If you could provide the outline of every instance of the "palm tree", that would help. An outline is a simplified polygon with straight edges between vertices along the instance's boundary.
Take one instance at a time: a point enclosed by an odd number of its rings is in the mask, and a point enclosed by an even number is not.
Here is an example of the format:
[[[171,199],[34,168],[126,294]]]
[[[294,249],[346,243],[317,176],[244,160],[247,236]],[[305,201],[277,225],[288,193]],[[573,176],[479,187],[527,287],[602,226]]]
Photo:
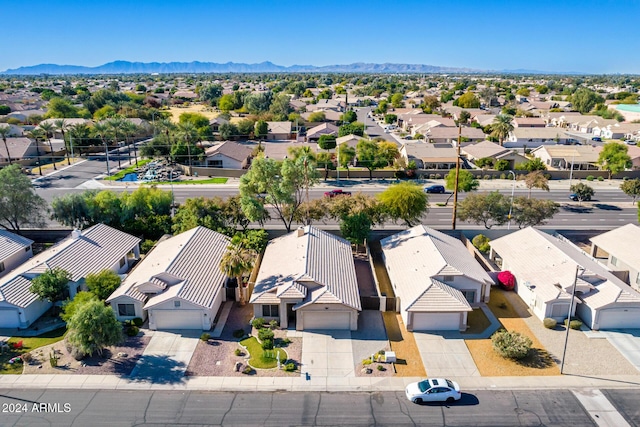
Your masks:
[[[7,143],[7,137],[11,131],[9,125],[5,125],[7,126],[0,126],[0,135],[2,138],[7,153],[7,157],[9,165],[11,165],[12,164],[12,160],[9,151]]]
[[[66,119],[57,119],[53,121],[55,128],[55,129],[61,132],[63,141],[64,141],[65,145],[65,155],[67,160],[67,164],[70,165],[70,163],[69,150],[67,146],[66,135],[66,131],[68,128],[67,124],[65,120]]]
[[[57,170],[56,161],[54,157],[53,158],[54,152],[51,140],[50,135],[53,134],[54,128],[53,124],[50,122],[44,122],[39,125],[39,126],[41,130],[45,133],[45,136],[48,141],[50,148],[50,152],[53,162],[54,171],[55,170]]]
[[[70,144],[74,138],[78,141],[80,141],[80,145],[78,147],[78,152],[81,156],[82,141],[86,141],[89,137],[90,131],[88,126],[84,124],[79,123],[68,128],[70,137]]]
[[[29,132],[29,137],[34,139],[35,141],[37,153],[37,159],[39,171],[39,175],[42,176],[41,163],[39,145],[39,141],[41,138],[44,139],[44,132],[43,130],[38,128],[34,128],[33,130]]]
[[[128,147],[130,147],[132,141],[128,141],[128,137],[135,136],[139,129],[134,123],[129,120],[124,119],[122,127],[122,131],[124,132],[126,142]],[[137,168],[138,165],[137,152],[135,142],[133,143],[134,157]]]
[[[118,149],[118,168],[121,168],[121,163],[119,147],[118,142],[118,135],[122,129],[123,122],[122,118],[118,117],[114,117],[106,121],[106,124],[109,128],[113,134],[114,138],[114,144]]]
[[[491,135],[499,139],[499,144],[502,146],[505,140],[514,129],[513,118],[511,115],[504,114],[500,114],[495,117],[492,126],[492,131]]]
[[[191,147],[192,143],[198,142],[199,138],[198,131],[194,124],[191,122],[186,122],[178,125],[180,135],[186,144],[188,153],[189,175],[190,177],[192,174],[192,166]]]
[[[109,127],[106,123],[102,122],[97,122],[99,123],[94,124],[91,130],[92,135],[99,138],[102,142],[105,148],[106,160],[107,176],[110,176],[109,160],[109,156],[107,143],[106,138],[109,133]]]
[[[240,300],[240,304],[244,305],[246,300],[242,277],[246,274],[252,271],[257,254],[252,250],[244,247],[242,243],[236,243],[232,242],[228,247],[220,262],[220,270],[229,277],[235,277],[239,288]]]

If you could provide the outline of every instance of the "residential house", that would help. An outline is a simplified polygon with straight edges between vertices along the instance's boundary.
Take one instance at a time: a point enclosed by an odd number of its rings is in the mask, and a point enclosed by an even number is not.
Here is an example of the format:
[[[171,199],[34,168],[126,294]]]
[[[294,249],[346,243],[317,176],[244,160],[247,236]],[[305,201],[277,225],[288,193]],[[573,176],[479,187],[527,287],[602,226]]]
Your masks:
[[[593,130],[593,135],[605,139],[631,139],[632,136],[640,131],[640,123],[616,123],[612,125],[611,124],[604,126],[596,126]]]
[[[517,150],[506,148],[496,143],[489,141],[482,141],[475,144],[472,144],[461,147],[461,153],[469,160],[473,162],[482,158],[491,158],[496,162],[500,160],[505,160],[509,162],[508,169],[513,170],[518,165],[529,161],[526,157],[518,153]]]
[[[482,115],[487,114],[487,111],[479,108],[464,108],[456,106],[442,106],[443,110],[450,114],[454,120],[458,120],[462,111],[465,111],[469,113],[472,119],[478,115]]]
[[[599,170],[598,159],[602,146],[580,145],[542,145],[532,150],[531,154],[541,160],[545,165],[551,169],[566,170]]]
[[[636,290],[640,290],[640,253],[637,249],[637,245],[640,240],[640,227],[634,224],[630,223],[615,229],[598,235],[590,239],[592,244],[590,254],[595,257],[603,263],[619,277]]]
[[[482,114],[474,117],[473,120],[479,124],[483,127],[485,127],[494,123],[495,117],[498,115],[494,114]]]
[[[118,319],[122,321],[137,317],[149,319],[149,328],[153,330],[182,329],[208,330],[212,328],[214,319],[223,301],[235,301],[237,294],[237,284],[231,285],[229,280],[220,268],[220,262],[230,242],[228,237],[205,227],[199,226],[188,231],[160,241],[155,246],[126,278],[118,289],[107,299]]]
[[[456,149],[449,144],[435,144],[419,142],[405,142],[400,149],[400,154],[407,162],[414,161],[419,169],[441,169],[445,170],[454,169],[456,165],[456,160],[457,154]]]
[[[292,122],[286,121],[280,121],[278,122],[267,122],[268,127],[267,138],[269,140],[288,140],[292,139]]]
[[[217,116],[209,121],[209,125],[213,133],[218,133],[221,125],[225,124],[229,124],[229,120],[223,117],[219,116]]]
[[[38,128],[43,124],[48,123],[54,126],[54,130],[53,135],[50,135],[52,138],[59,139],[63,138],[62,132],[58,129],[56,125],[56,121],[60,120],[64,120],[64,123],[67,128],[72,126],[81,125],[85,125],[91,127],[95,123],[91,120],[82,118],[66,118],[64,119],[51,118],[44,120],[39,124]]]
[[[40,144],[36,144],[36,142],[26,137],[14,137],[10,138],[6,138],[6,147],[5,146],[4,141],[0,141],[0,164],[7,165],[10,156],[12,162],[20,161],[23,164],[35,164],[38,156],[38,150],[41,156],[42,155],[49,151],[49,147]],[[7,154],[6,148],[9,150]]]
[[[573,139],[565,133],[562,129],[549,127],[545,128],[533,128],[525,127],[523,128],[514,128],[505,141],[503,146],[511,148],[532,147],[537,147],[544,144],[568,144]]]
[[[552,318],[560,322],[568,317],[573,288],[575,287],[575,297],[571,315],[577,315],[591,330],[602,330],[626,328],[640,328],[640,294],[620,279],[595,259],[565,239],[553,236],[542,231],[529,227],[491,241],[490,257],[500,265],[502,269],[510,271],[516,278],[515,290],[524,302],[539,319]]]
[[[213,145],[205,151],[205,157],[204,162],[207,167],[230,169],[246,169],[250,163],[251,156],[252,156],[254,145],[245,144],[232,141],[227,141]]]
[[[546,123],[544,119],[539,117],[517,117],[513,119],[513,124],[515,128],[522,128],[526,127],[533,128],[542,128],[546,127]]]
[[[342,112],[330,109],[317,109],[313,111],[308,111],[301,114],[301,116],[305,121],[309,121],[310,118],[313,113],[323,112],[324,116],[326,121],[335,124],[341,120]]]
[[[5,230],[0,230],[0,277],[4,276],[24,262],[33,256],[32,245],[33,241],[24,237]]]
[[[344,135],[346,136],[336,138],[336,142],[337,146],[339,146],[345,143],[349,146],[353,148],[356,148],[357,144],[360,140],[364,138],[357,135],[351,134],[347,135]]]
[[[579,119],[582,115],[578,112],[548,112],[544,117],[545,121],[549,127],[551,126],[563,128],[567,127],[570,120]]]
[[[279,142],[267,141],[261,143],[264,150],[264,156],[271,159],[282,160],[290,156],[289,150],[293,148],[309,147],[312,152],[316,152],[317,148],[317,143],[291,142]]]
[[[296,330],[323,329],[357,330],[358,318],[361,307],[354,262],[350,243],[344,239],[311,226],[306,226],[288,234],[270,241],[265,251],[250,301],[253,305],[255,317],[278,321],[281,328],[296,326]]]
[[[9,118],[15,118],[23,122],[27,122],[31,116],[44,116],[46,113],[46,111],[41,109],[33,109],[31,110],[13,111],[6,116]]]
[[[338,135],[338,131],[339,131],[338,127],[332,124],[328,123],[322,123],[312,128],[308,129],[306,134],[307,142],[317,142],[321,135]]]
[[[456,238],[422,225],[419,225],[381,240],[384,261],[394,293],[400,301],[400,312],[407,330],[411,331],[434,330],[466,330],[468,313],[483,302],[488,302],[492,280],[486,272],[476,261],[461,241]]]
[[[1,123],[0,124],[0,128],[8,128],[8,132],[6,136],[7,137],[19,137],[23,136],[24,132],[22,127],[13,124]]]
[[[429,129],[424,135],[427,140],[432,143],[449,143],[457,146],[457,142],[459,133],[458,127],[451,127],[437,126]],[[481,129],[470,127],[462,127],[461,131],[461,135],[463,139],[463,143],[473,143],[482,141],[486,139],[486,136]]]
[[[103,224],[99,224],[82,231],[74,230],[69,237],[20,265],[0,279],[0,326],[7,328],[27,328],[52,306],[49,301],[41,301],[38,296],[30,291],[31,280],[50,269],[60,268],[70,273],[70,280],[68,284],[68,294],[71,299],[80,291],[86,288],[84,283],[87,275],[109,269],[119,274],[125,274],[133,262],[140,257],[139,246],[140,239]]]

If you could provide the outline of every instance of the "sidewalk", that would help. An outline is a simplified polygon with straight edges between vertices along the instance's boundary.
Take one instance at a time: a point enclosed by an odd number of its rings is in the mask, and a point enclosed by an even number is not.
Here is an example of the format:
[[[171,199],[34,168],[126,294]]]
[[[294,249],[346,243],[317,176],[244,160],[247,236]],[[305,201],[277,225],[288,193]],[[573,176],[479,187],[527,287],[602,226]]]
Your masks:
[[[418,377],[396,377],[392,378],[370,377],[312,377],[308,380],[303,377],[294,376],[290,377],[185,377],[178,381],[159,383],[129,379],[111,375],[76,375],[55,374],[51,375],[0,375],[0,389],[61,389],[148,390],[186,390],[227,391],[299,391],[344,392],[403,391],[407,384],[423,379]],[[581,389],[636,388],[640,387],[640,375],[627,376],[594,377],[565,375],[561,376],[527,377],[453,377],[449,378],[461,384],[462,390],[525,390],[548,389]]]

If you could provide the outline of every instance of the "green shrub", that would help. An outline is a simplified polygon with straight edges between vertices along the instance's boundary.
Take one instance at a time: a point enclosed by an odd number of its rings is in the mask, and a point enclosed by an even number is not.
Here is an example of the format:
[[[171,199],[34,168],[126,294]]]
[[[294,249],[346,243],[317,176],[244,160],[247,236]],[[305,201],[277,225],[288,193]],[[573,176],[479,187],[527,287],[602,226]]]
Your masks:
[[[506,174],[502,173],[501,175],[500,173],[500,179],[504,179],[503,180],[507,178]]]
[[[571,329],[577,330],[581,330],[580,329],[582,325],[583,324],[581,320],[573,318],[569,323],[567,318],[564,321],[564,325],[566,326],[568,322]]]
[[[367,366],[371,364],[372,363],[371,359],[367,358],[362,360],[362,365]]]
[[[211,336],[210,335],[209,333],[202,333],[200,337],[200,340],[205,341],[205,342],[209,340]]]
[[[490,247],[489,243],[490,239],[486,236],[482,234],[478,234],[472,239],[472,243],[474,247],[475,247],[482,253],[488,253],[490,249]]]
[[[143,323],[143,320],[141,318],[137,317],[133,319],[132,320],[133,325],[138,326],[136,327],[141,327]]]
[[[238,347],[236,350],[235,348],[234,354],[237,356],[242,356],[243,354],[242,349],[241,351]]]
[[[139,333],[139,329],[137,326],[133,325],[126,329],[126,334],[131,337],[135,336]]]
[[[547,180],[551,180],[552,179],[552,175],[547,173],[548,174],[543,174],[543,175]]]
[[[261,346],[263,350],[269,350],[274,348],[273,340],[267,339],[263,340],[262,341]]]
[[[488,175],[484,175],[483,178],[484,180],[488,180],[492,179],[492,176],[487,174]]]
[[[435,174],[429,174],[429,179],[435,179]]]
[[[517,332],[512,332],[504,330],[500,330],[491,337],[494,350],[503,357],[517,360],[526,357],[532,345],[531,339]]]
[[[593,181],[595,179],[594,176],[590,175],[586,177],[586,180],[589,181]]]
[[[249,367],[251,366],[247,366],[243,369],[242,373],[248,375],[254,373],[253,368]]]
[[[385,367],[381,365],[377,365],[377,370],[380,371],[385,371],[386,369]]]
[[[436,174],[435,175],[435,179],[442,179],[442,175],[438,173]]]
[[[284,364],[284,370],[287,372],[291,372],[295,371],[296,367],[295,363],[291,362]]]
[[[258,330],[258,338],[260,341],[271,340],[273,341],[274,337],[274,332],[270,329],[263,328]]]
[[[602,176],[598,176],[597,179],[599,181],[604,181],[604,178]]]
[[[241,338],[245,336],[245,332],[244,329],[236,329],[233,333],[233,337],[236,338]]]
[[[262,318],[255,318],[251,323],[252,326],[257,329],[263,328],[265,324],[265,320]]]
[[[154,246],[156,242],[157,241],[147,239],[143,241],[140,246],[140,252],[143,254],[145,254],[149,252]]]
[[[275,329],[278,328],[279,324],[277,320],[271,320],[269,323],[269,324],[271,328],[271,329]]]
[[[282,343],[285,345],[287,345],[291,343],[292,341],[288,338],[284,338],[283,340],[282,338]]]
[[[550,318],[546,318],[543,320],[543,324],[545,328],[549,329],[553,329],[556,327],[557,323],[558,322],[554,319]]]

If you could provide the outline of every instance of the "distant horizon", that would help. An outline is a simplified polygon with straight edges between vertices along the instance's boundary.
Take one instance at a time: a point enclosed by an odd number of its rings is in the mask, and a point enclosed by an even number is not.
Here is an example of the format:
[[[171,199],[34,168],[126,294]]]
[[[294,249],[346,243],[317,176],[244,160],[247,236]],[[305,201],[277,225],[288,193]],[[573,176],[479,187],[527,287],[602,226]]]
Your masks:
[[[3,21],[3,29],[17,42],[5,43],[0,61],[0,71],[43,64],[97,66],[119,60],[134,62],[202,62],[255,64],[267,61],[284,66],[367,63],[378,64],[422,64],[443,67],[498,71],[532,70],[561,74],[640,74],[640,57],[633,46],[640,46],[640,34],[621,24],[640,14],[640,0],[599,1],[595,0],[531,1],[519,0],[460,0],[454,3],[423,0],[400,0],[393,3],[377,0],[344,2],[327,0],[320,5],[290,0],[268,1],[247,0],[243,2],[194,0],[184,3],[162,0],[111,0],[108,4],[69,0],[58,2],[47,0],[33,0],[29,5],[29,15]]]

